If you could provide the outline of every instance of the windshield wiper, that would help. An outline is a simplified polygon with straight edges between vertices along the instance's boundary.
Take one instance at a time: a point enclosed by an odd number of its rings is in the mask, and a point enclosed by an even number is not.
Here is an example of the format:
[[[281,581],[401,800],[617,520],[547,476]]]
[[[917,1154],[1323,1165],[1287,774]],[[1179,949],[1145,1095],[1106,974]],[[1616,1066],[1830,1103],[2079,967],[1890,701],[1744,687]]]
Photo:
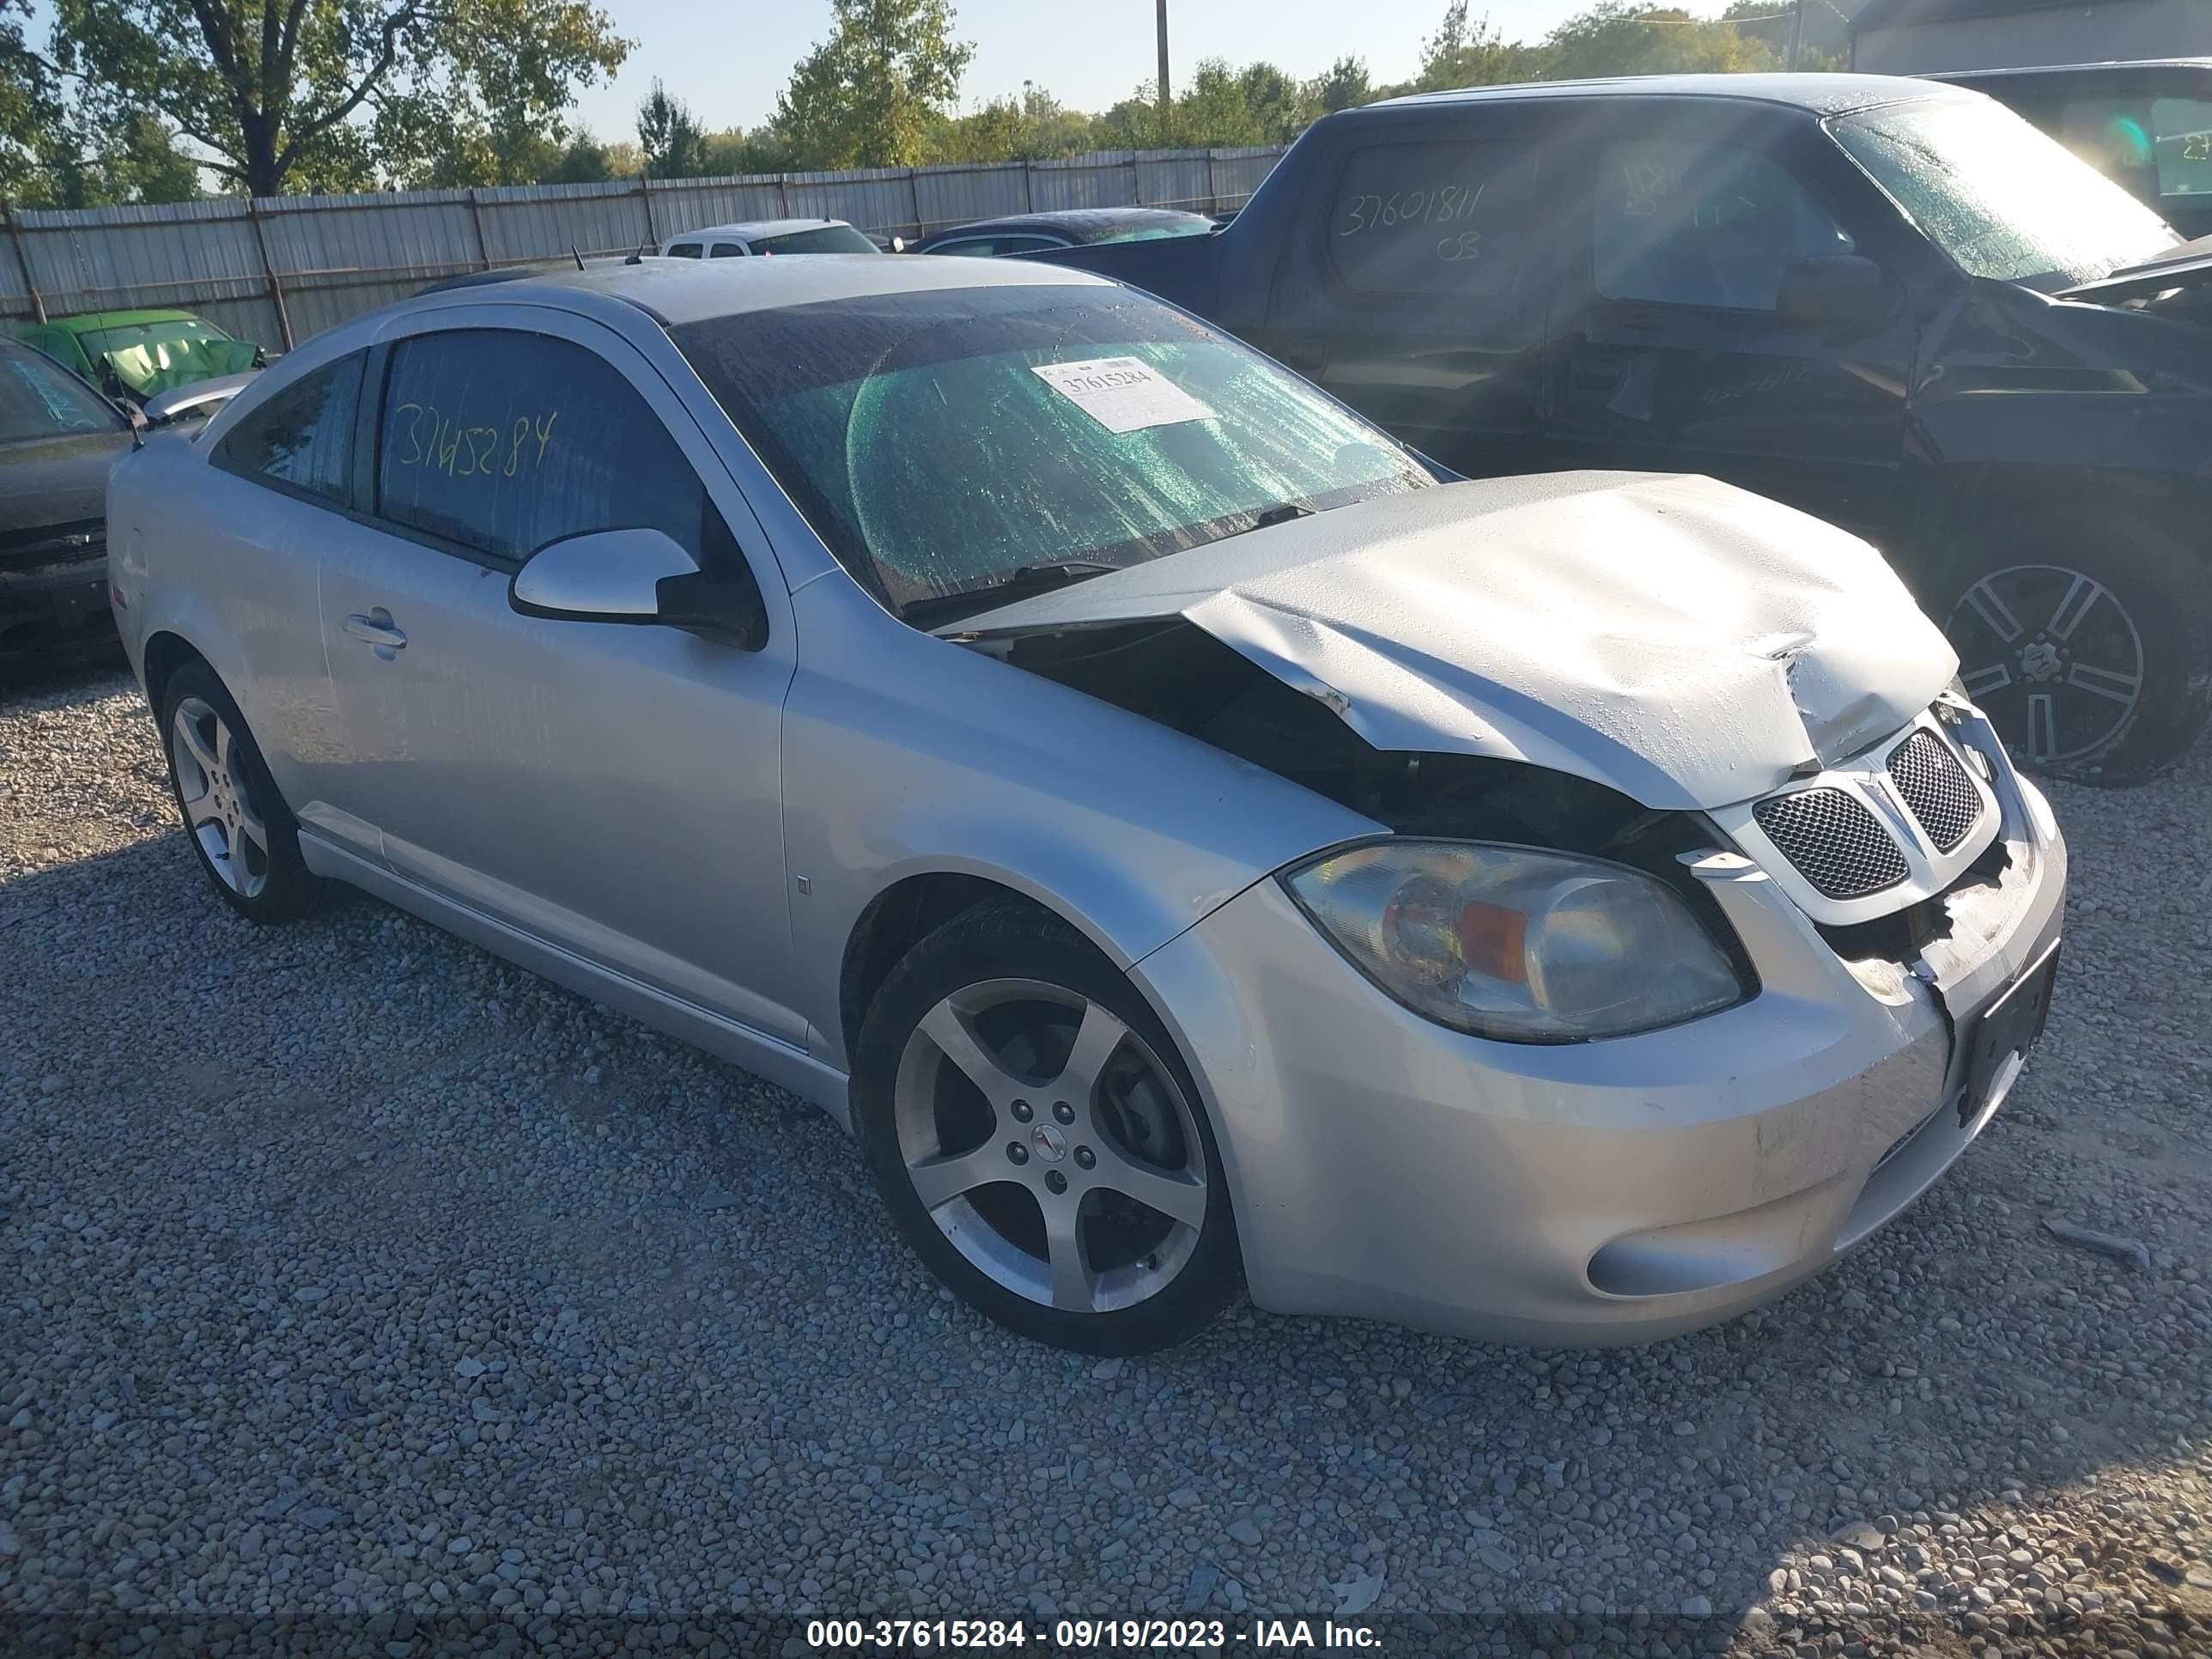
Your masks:
[[[1227,532],[1227,536],[1243,534],[1253,530],[1269,527],[1313,515],[1316,509],[1301,502],[1287,501],[1262,509],[1255,514],[1250,523],[1237,530]]]
[[[1124,568],[1099,561],[1078,559],[1037,565],[1018,566],[1004,579],[978,588],[913,599],[899,608],[902,619],[920,627],[988,610]]]

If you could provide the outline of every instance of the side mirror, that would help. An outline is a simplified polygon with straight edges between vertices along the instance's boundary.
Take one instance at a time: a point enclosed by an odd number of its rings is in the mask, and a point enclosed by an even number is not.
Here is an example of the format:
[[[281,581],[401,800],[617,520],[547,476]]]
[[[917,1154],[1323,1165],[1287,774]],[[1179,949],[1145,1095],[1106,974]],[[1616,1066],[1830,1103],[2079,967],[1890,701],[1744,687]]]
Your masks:
[[[669,626],[726,640],[750,651],[767,643],[767,611],[749,570],[734,578],[710,578],[665,532],[641,527],[586,532],[548,544],[529,556],[510,581],[509,605],[518,613],[551,620]]]
[[[1880,266],[1859,255],[1834,255],[1803,259],[1784,268],[1778,286],[1775,310],[1784,323],[1826,339],[1841,342],[1862,338],[1877,330],[1887,320],[1892,310],[1891,295]]]
[[[896,253],[903,253],[907,248],[905,239],[901,235],[894,234],[890,239],[890,252]]]

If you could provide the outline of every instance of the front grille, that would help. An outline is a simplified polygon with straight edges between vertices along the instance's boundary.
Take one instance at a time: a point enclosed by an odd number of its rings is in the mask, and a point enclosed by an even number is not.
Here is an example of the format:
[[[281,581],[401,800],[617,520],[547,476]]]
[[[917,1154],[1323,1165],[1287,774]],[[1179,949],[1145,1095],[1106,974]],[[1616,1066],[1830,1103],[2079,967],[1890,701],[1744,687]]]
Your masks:
[[[1924,728],[1917,730],[1892,752],[1887,762],[1888,774],[1917,820],[1939,850],[1948,854],[1961,844],[1981,817],[1984,803],[1958,759],[1938,737]]]
[[[1844,900],[1864,896],[1904,882],[1910,872],[1899,848],[1861,800],[1835,787],[1816,787],[1764,799],[1753,811],[1759,829],[1814,889],[1831,899]]]

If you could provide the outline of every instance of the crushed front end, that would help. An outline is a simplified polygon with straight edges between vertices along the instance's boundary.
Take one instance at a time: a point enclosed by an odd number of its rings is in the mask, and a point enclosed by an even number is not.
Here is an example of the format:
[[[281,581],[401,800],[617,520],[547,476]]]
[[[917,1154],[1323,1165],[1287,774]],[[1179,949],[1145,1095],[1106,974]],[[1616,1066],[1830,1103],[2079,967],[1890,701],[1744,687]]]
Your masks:
[[[1907,726],[1757,799],[1712,811],[1654,813],[1601,826],[1607,856],[1654,868],[1664,858],[1741,948],[1747,994],[1716,1013],[1633,1035],[1589,1042],[1502,1042],[1446,1027],[1395,1000],[1326,941],[1281,880],[1255,884],[1134,969],[1184,1042],[1218,1122],[1255,1301],[1277,1311],[1364,1315],[1540,1345],[1638,1340],[1693,1328],[1755,1305],[1819,1270],[1905,1207],[1960,1154],[2000,1108],[2040,1029],[2055,972],[2067,853],[2046,803],[2013,769],[1986,720],[1948,692]]]

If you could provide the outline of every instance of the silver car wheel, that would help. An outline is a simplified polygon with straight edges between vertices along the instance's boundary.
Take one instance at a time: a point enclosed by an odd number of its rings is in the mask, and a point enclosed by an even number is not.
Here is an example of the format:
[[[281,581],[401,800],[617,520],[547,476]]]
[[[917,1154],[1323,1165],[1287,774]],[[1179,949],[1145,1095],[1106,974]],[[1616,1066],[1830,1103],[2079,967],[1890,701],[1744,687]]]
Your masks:
[[[186,696],[174,710],[170,736],[171,755],[185,820],[220,882],[245,899],[255,898],[268,883],[270,867],[270,842],[265,820],[251,801],[237,738],[213,707],[199,698]]]
[[[892,1106],[899,1152],[914,1192],[939,1229],[969,1262],[1001,1286],[1039,1304],[1075,1313],[1106,1313],[1144,1302],[1174,1281],[1197,1246],[1208,1206],[1205,1155],[1188,1101],[1151,1047],[1109,1010],[1060,985],[1009,978],[976,983],[939,1001],[909,1036],[898,1066]]]
[[[2145,653],[2134,619],[2110,589],[2087,575],[2061,565],[2021,565],[1989,572],[1965,592],[1947,622],[1946,631],[1962,659],[1960,679],[1969,696],[1996,718],[2023,759],[2033,765],[2061,763],[2097,754],[2128,728],[2141,702],[2146,670]]]

